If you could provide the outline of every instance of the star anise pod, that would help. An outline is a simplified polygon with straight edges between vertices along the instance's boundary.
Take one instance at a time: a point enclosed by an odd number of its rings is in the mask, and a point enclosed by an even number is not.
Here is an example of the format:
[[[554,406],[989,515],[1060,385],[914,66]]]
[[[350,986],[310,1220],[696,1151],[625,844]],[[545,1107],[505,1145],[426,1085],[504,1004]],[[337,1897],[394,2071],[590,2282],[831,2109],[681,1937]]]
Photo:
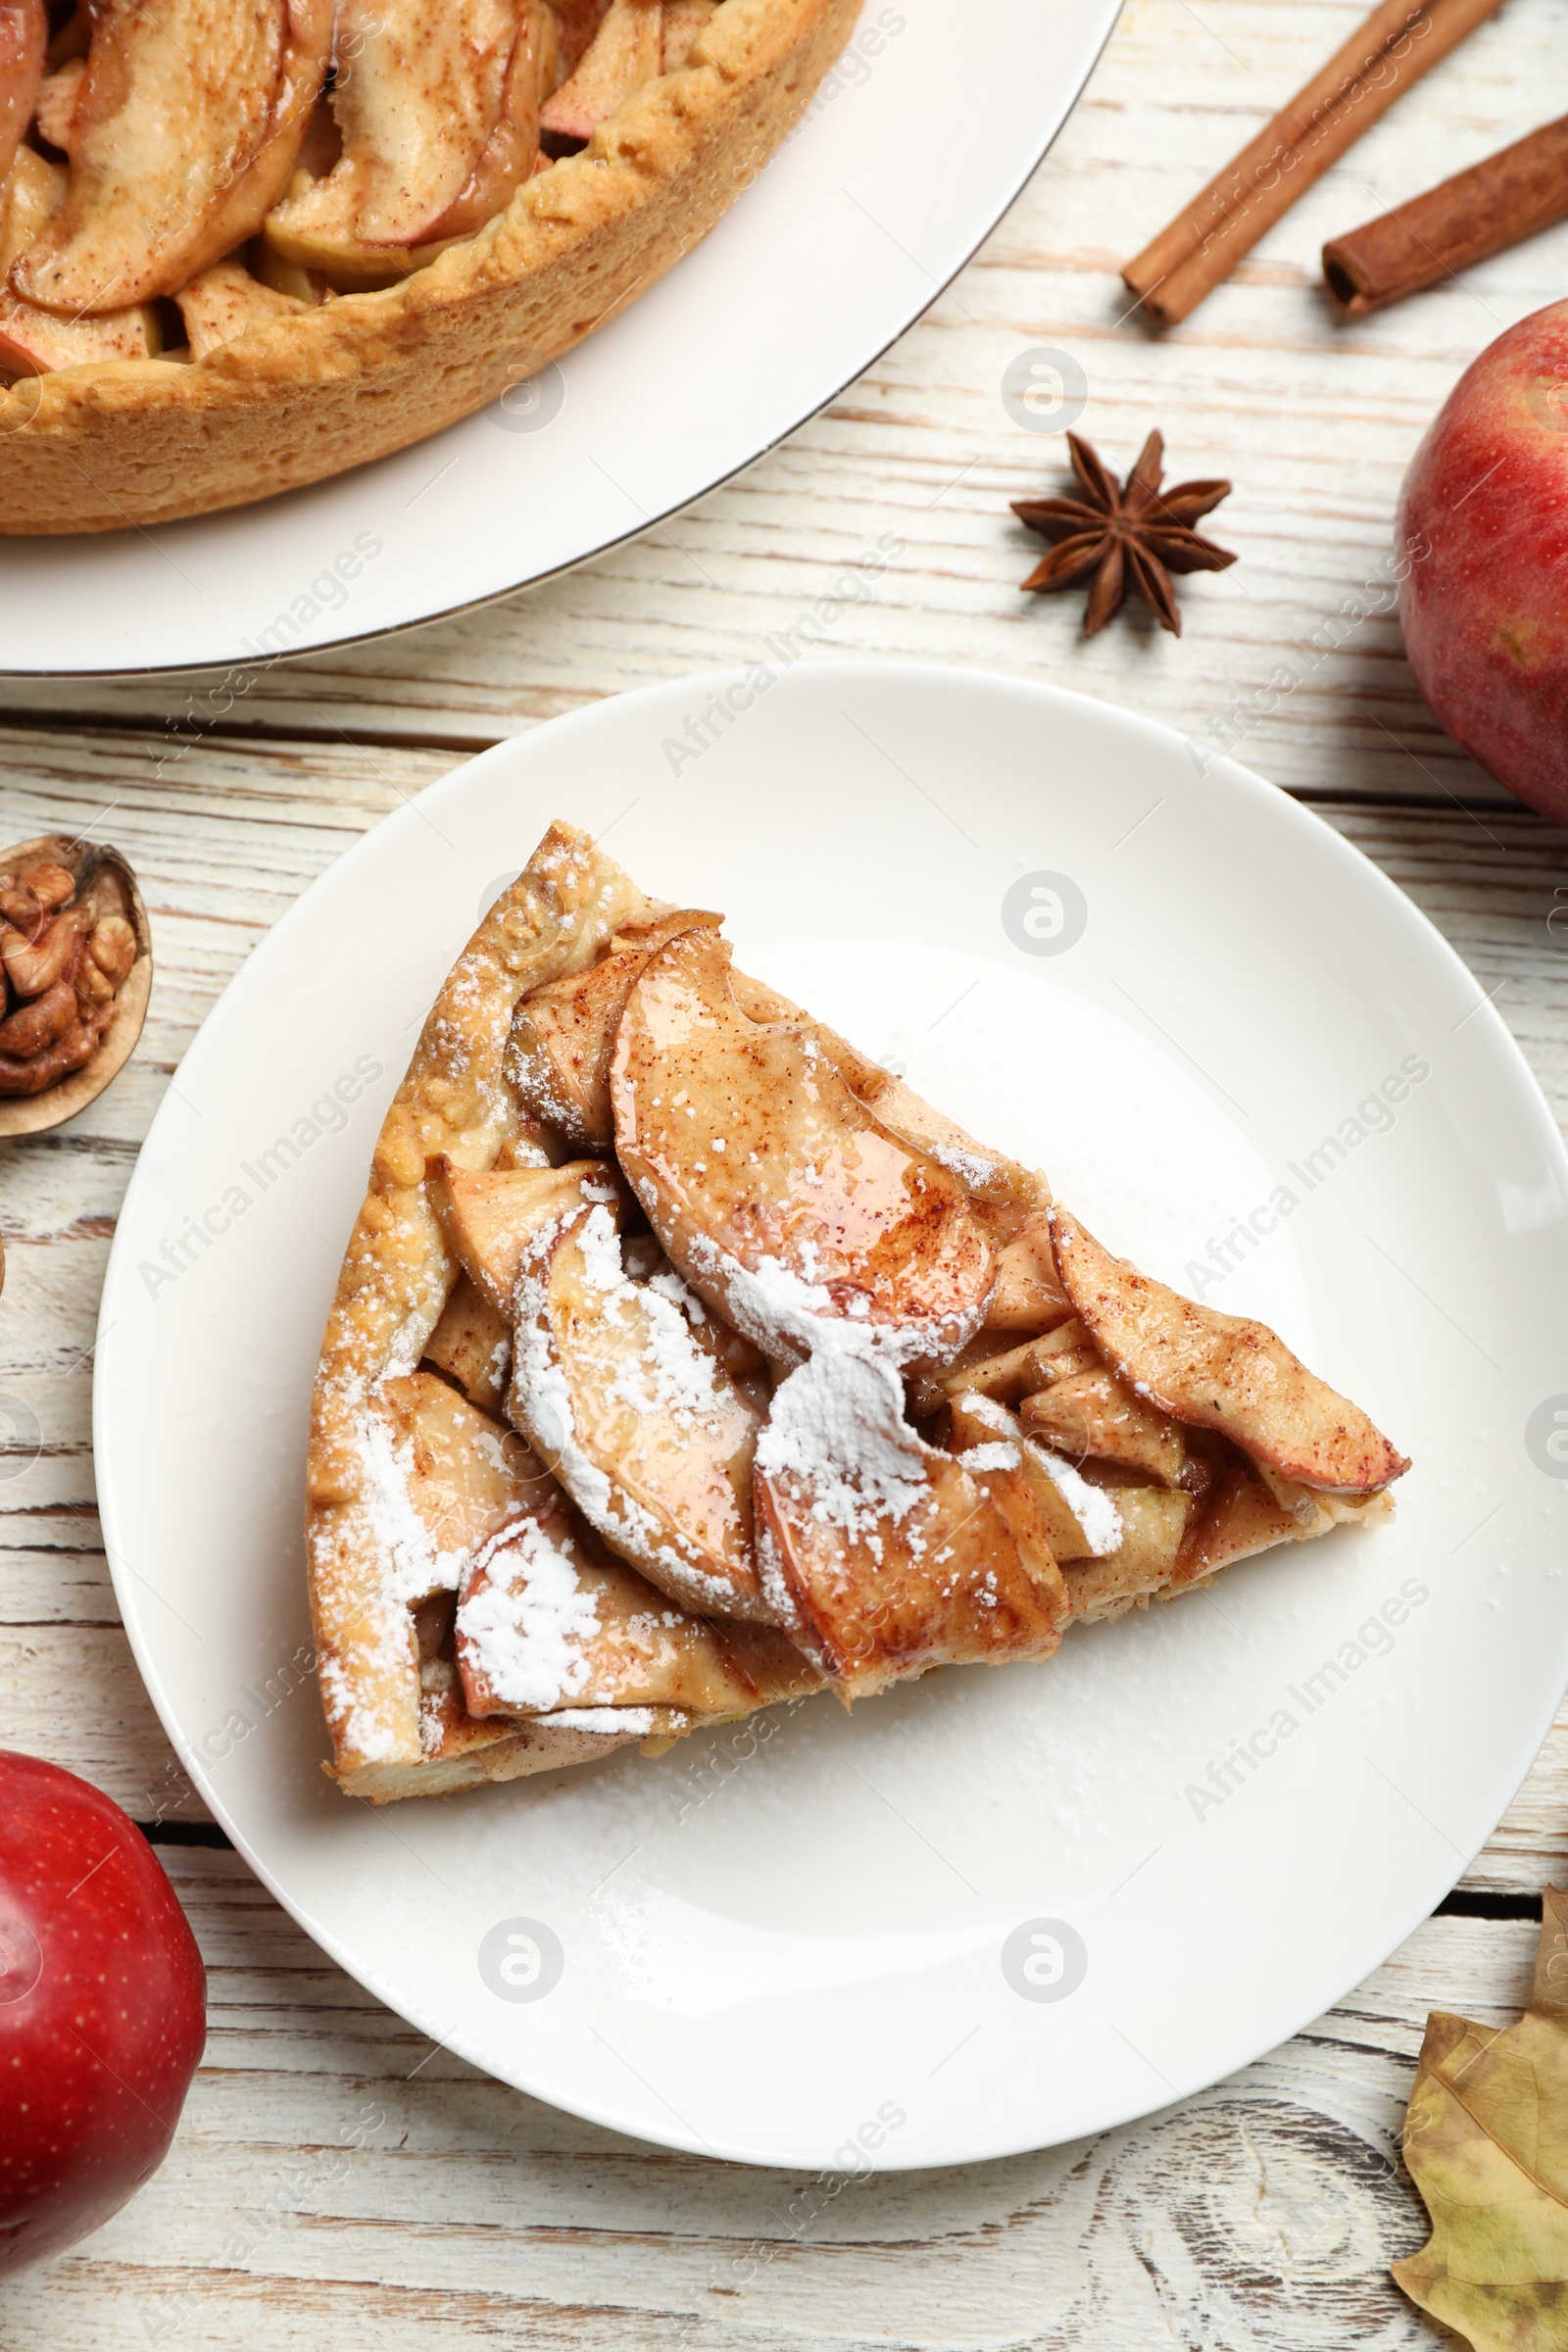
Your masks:
[[[1130,583],[1169,632],[1181,634],[1181,618],[1170,574],[1225,568],[1237,557],[1197,533],[1191,526],[1231,493],[1230,480],[1188,481],[1161,495],[1163,441],[1158,430],[1151,433],[1124,485],[1107,469],[1091,445],[1069,431],[1067,439],[1082,497],[1017,501],[1012,510],[1021,521],[1056,544],[1022,586],[1025,590],[1042,591],[1072,586],[1094,578],[1085,615],[1084,634],[1094,635],[1118,612]]]

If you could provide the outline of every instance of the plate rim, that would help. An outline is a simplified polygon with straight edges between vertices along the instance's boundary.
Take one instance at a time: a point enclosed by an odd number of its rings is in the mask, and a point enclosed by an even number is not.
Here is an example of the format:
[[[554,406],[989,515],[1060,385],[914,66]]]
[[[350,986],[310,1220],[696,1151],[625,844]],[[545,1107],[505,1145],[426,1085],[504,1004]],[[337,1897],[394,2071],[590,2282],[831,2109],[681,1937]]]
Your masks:
[[[645,2120],[591,2098],[565,2095],[520,2068],[502,2074],[460,2026],[438,2034],[297,1900],[234,1821],[194,1743],[187,1741],[157,1668],[123,1552],[109,1443],[105,1341],[114,1322],[113,1301],[131,1249],[125,1207],[142,1177],[143,1157],[177,1099],[172,1087],[155,1112],[126,1186],[104,1277],[94,1352],[92,1444],[105,1552],[124,1631],[145,1689],[175,1754],[241,1859],[318,1948],[394,2014],[487,2076],[543,2103],[630,2139],[712,2159],[785,2172],[815,2170],[799,2159],[735,2141],[716,2147],[687,2127],[653,2130]],[[1529,1059],[1463,957],[1426,912],[1368,856],[1310,807],[1244,762],[1205,753],[1204,769],[1224,771],[1223,789],[1259,802],[1345,859],[1403,923],[1410,923],[1450,973],[1476,989],[1478,1025],[1513,1075],[1568,1200],[1568,1147]],[[674,690],[718,692],[747,674],[744,663],[662,679],[559,715],[463,760],[364,832],[304,889],[263,937],[267,942],[290,932],[311,895],[347,869],[370,838],[391,825],[416,823],[418,803],[465,788],[473,769],[485,762],[501,768],[551,730],[561,736],[606,724],[622,706],[656,701]],[[1165,721],[1070,687],[1013,672],[958,664],[857,658],[799,664],[777,682],[791,687],[804,671],[823,672],[841,686],[858,677],[884,682],[910,678],[984,694],[999,690],[1093,716],[1094,721],[1190,756],[1197,739]],[[1093,2132],[1116,2130],[1200,2096],[1294,2039],[1326,2011],[1314,2003],[1304,2015],[1227,2064],[1226,2070],[1109,2110]],[[899,2156],[892,2143],[867,2161],[871,2170],[898,2173],[992,2162],[1072,2143],[1069,2135],[1028,2132],[999,2142],[980,2127],[951,2154]],[[1424,1907],[1385,1946],[1380,1929],[1373,1956],[1335,1999],[1341,2000],[1409,1940],[1468,1865],[1455,1876],[1447,1860],[1435,1863]],[[1540,1723],[1526,1717],[1519,1749],[1524,1760],[1486,1836],[1490,1838],[1528,1778],[1562,1700],[1544,1701]],[[219,1017],[231,993],[254,970],[254,953],[232,976],[191,1041],[187,1054]]]

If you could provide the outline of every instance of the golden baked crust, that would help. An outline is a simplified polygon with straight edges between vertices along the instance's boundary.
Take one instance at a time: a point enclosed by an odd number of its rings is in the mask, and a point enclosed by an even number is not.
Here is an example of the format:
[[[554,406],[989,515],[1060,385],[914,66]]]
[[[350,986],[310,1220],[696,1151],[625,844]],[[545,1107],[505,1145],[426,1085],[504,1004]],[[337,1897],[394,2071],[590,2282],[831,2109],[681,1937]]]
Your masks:
[[[346,296],[279,323],[258,325],[192,365],[153,360],[70,368],[0,390],[0,532],[29,536],[143,526],[253,502],[388,455],[470,414],[570,348],[661,275],[710,227],[780,144],[849,36],[861,0],[726,0],[682,69],[646,85],[596,130],[587,148],[530,179],[485,228],[393,289]]]
[[[582,969],[618,928],[650,917],[657,907],[582,832],[556,824],[516,882],[488,913],[446,978],[379,1135],[366,1200],[346,1252],[323,1341],[313,1399],[308,1457],[307,1546],[320,1690],[335,1752],[335,1776],[347,1792],[373,1798],[436,1792],[580,1761],[622,1744],[629,1734],[453,1721],[424,1687],[409,1608],[386,1592],[386,1550],[375,1523],[373,1484],[363,1442],[364,1419],[381,1381],[416,1368],[459,1275],[426,1190],[425,1165],[439,1155],[466,1172],[487,1171],[518,1130],[517,1101],[501,1068],[518,999],[542,982]]]

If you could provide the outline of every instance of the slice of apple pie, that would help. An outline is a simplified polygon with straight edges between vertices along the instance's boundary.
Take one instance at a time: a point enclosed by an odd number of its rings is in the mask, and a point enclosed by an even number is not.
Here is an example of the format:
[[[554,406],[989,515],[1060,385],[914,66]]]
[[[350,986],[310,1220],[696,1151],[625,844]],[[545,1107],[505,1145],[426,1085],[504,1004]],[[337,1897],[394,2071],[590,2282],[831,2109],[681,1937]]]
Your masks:
[[[515,388],[612,315],[703,236],[795,124],[851,32],[860,0],[0,0],[0,533],[58,533],[144,525],[258,500],[406,447]]]
[[[1073,1621],[1108,1618],[1196,1585],[1248,1554],[1388,1514],[1404,1460],[1358,1408],[1319,1380],[1263,1325],[1189,1301],[1109,1253],[1029,1170],[981,1145],[806,1012],[734,969],[718,913],[651,901],[582,834],[557,824],[454,964],[385,1121],[322,1346],[309,1439],[308,1558],[321,1690],[341,1788],[378,1802],[584,1762],[829,1690],[848,1702],[943,1666],[1049,1658]]]

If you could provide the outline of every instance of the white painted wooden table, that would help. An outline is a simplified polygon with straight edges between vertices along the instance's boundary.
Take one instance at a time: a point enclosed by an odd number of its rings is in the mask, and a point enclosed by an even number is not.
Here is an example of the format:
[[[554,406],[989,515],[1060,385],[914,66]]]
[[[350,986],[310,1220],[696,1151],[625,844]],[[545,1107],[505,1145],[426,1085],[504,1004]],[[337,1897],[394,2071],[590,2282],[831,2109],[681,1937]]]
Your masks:
[[[274,668],[228,713],[189,683],[0,687],[3,838],[94,826],[137,866],[154,921],[159,976],[139,1054],[100,1102],[58,1136],[0,1147],[0,1220],[10,1267],[0,1317],[0,1413],[42,1434],[0,1454],[0,1740],[67,1762],[170,1839],[161,1849],[204,1944],[213,1995],[209,2051],[169,2165],[136,2202],[82,2248],[0,2294],[5,2352],[246,2345],[693,2347],[1094,2345],[1096,2352],[1384,2352],[1436,2340],[1385,2276],[1425,2230],[1395,2143],[1429,2005],[1502,2022],[1526,1992],[1541,1886],[1568,1876],[1568,1715],[1449,1906],[1313,2030],[1200,2099],[1090,2144],[954,2173],[884,2178],[803,2200],[804,2181],[653,2151],[538,2107],[432,2049],[321,1958],[203,1826],[136,1678],[98,1544],[89,1443],[90,1352],[101,1271],[136,1145],[194,1030],[256,939],[357,834],[470,751],[609,692],[754,656],[883,531],[907,543],[871,604],[849,612],[815,657],[931,658],[1052,679],[1143,710],[1224,745],[1317,809],[1383,865],[1449,936],[1513,1027],[1560,1116],[1568,1106],[1568,837],[1513,805],[1443,738],[1415,693],[1379,582],[1401,467],[1457,372],[1496,331],[1568,287],[1568,226],[1353,330],[1336,325],[1316,285],[1319,243],[1523,132],[1568,104],[1568,0],[1518,0],[1403,101],[1180,331],[1161,340],[1129,318],[1116,270],[1347,34],[1362,0],[1129,0],[1122,25],[1054,154],[972,267],[864,380],[747,475],[639,544],[525,599],[368,651]],[[1071,354],[1089,379],[1083,428],[1119,467],[1158,423],[1176,476],[1231,473],[1237,489],[1210,527],[1243,561],[1185,586],[1183,641],[1128,621],[1085,647],[1073,601],[1019,596],[1033,554],[1006,502],[1060,481],[1063,444],[1014,424],[999,395],[1007,363],[1039,346]]]

